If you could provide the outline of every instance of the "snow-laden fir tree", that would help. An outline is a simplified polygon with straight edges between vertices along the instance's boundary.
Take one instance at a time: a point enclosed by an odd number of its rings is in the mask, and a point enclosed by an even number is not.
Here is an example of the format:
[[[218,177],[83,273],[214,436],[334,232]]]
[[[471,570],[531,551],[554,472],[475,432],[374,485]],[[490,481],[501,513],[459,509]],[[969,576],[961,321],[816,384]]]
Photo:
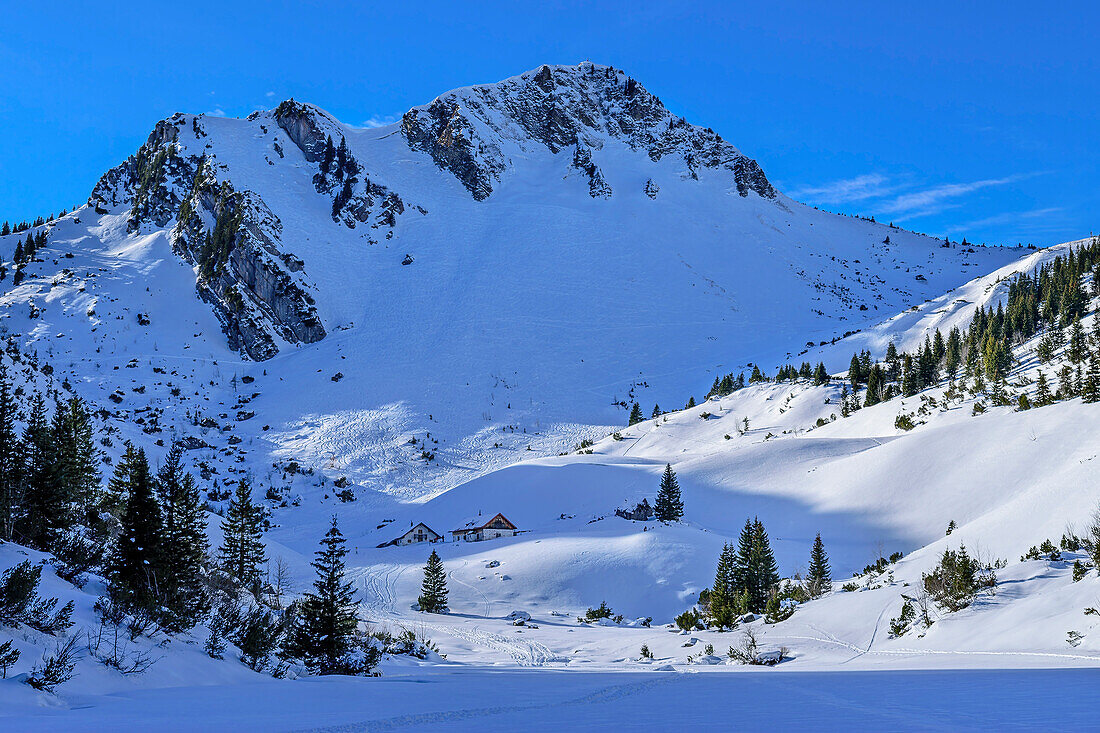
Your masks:
[[[819,596],[832,590],[831,570],[826,552],[819,532],[813,544],[807,578],[807,588],[812,596]]]
[[[321,542],[322,548],[316,552],[316,558],[311,564],[317,572],[313,592],[307,592],[297,608],[297,614],[288,649],[292,655],[301,658],[310,670],[321,675],[355,673],[361,671],[348,657],[355,647],[355,634],[358,623],[353,584],[345,580],[345,568],[344,557],[348,554],[335,515],[330,528]]]
[[[683,503],[680,490],[676,476],[672,469],[670,464],[666,464],[666,468],[662,476],[654,507],[656,520],[667,522],[679,521],[683,516]]]
[[[421,594],[417,601],[421,611],[431,613],[442,613],[446,611],[448,606],[448,591],[446,585],[446,572],[441,559],[434,549],[430,555],[424,570]]]
[[[239,482],[222,524],[224,538],[220,553],[221,567],[242,586],[256,593],[259,589],[260,566],[265,562],[265,549],[262,539],[261,521],[262,517],[260,507],[254,504],[251,497],[251,487],[248,480],[242,478]]]

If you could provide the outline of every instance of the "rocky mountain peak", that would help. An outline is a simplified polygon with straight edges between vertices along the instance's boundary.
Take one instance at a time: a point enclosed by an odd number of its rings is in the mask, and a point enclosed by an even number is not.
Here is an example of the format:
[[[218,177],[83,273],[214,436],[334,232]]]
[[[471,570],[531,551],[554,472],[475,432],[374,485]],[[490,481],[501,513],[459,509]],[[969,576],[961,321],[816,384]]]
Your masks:
[[[739,194],[746,197],[750,191],[769,199],[777,194],[757,164],[708,128],[697,127],[670,113],[658,98],[621,70],[586,62],[575,66],[543,66],[497,83],[461,88],[442,95],[427,105],[411,109],[402,117],[401,128],[411,148],[429,152],[438,164],[455,175],[479,201],[489,197],[508,165],[509,153],[543,147],[555,154],[581,145],[596,151],[615,141],[647,155],[655,162],[669,155],[680,156],[693,179],[701,168],[730,170]]]

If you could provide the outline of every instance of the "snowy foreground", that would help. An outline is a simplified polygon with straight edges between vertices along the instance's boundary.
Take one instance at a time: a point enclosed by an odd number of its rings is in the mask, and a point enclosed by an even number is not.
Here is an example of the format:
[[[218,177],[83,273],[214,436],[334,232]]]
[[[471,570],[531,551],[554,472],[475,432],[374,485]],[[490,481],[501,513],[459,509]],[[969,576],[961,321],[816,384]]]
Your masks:
[[[437,671],[390,674],[380,679],[305,679],[293,683],[261,682],[232,687],[192,687],[140,691],[84,701],[72,709],[26,708],[3,705],[0,722],[9,731],[202,730],[266,731],[303,730],[339,732],[434,729],[498,731],[612,728],[667,730],[854,730],[930,731],[939,730],[1093,730],[1096,725],[1095,690],[1100,681],[1100,670],[1034,669],[947,670],[815,672],[748,672],[736,675],[665,672],[645,673],[585,673],[441,669]]]
[[[0,544],[0,572],[26,561],[43,566],[41,595],[72,603],[81,650],[74,677],[49,695],[23,683],[58,640],[25,627],[2,629],[21,657],[0,682],[0,731],[516,729],[1083,730],[1100,728],[1094,700],[1100,673],[1100,574],[1080,549],[1025,554],[1045,541],[1084,533],[1098,501],[1099,407],[1078,397],[1023,411],[940,384],[841,416],[843,373],[854,351],[914,350],[936,329],[966,328],[977,309],[1005,302],[1010,278],[1066,255],[1079,241],[1041,250],[969,247],[804,207],[764,186],[740,194],[731,177],[750,163],[707,131],[672,122],[656,100],[645,102],[676,145],[647,154],[608,130],[622,127],[618,101],[596,116],[597,125],[566,147],[527,136],[521,103],[538,88],[540,73],[456,93],[479,154],[480,180],[462,182],[421,148],[405,125],[357,131],[306,105],[235,121],[178,115],[157,128],[142,161],[170,151],[166,172],[115,169],[87,205],[47,223],[49,242],[0,295],[0,328],[36,359],[9,363],[18,390],[58,388],[88,401],[105,457],[117,461],[126,440],[145,447],[155,467],[178,440],[205,496],[211,546],[222,544],[221,516],[230,493],[246,475],[266,515],[267,580],[281,566],[287,600],[311,588],[313,553],[335,514],[348,545],[347,570],[364,630],[416,636],[423,654],[387,653],[376,677],[280,679],[246,668],[232,644],[221,660],[205,654],[206,622],[178,635],[151,633],[122,644],[122,654],[154,661],[143,673],[123,674],[92,653],[104,580],[93,574],[82,589],[60,579],[49,556],[13,543]],[[832,563],[833,588],[776,623],[743,618],[737,629],[680,631],[673,622],[714,582],[718,555],[752,516],[766,525],[782,578],[803,575],[818,532]],[[300,295],[299,313],[248,278],[210,285],[184,252],[180,210],[229,185],[248,196],[249,225],[235,245],[251,266],[284,276],[275,291]],[[964,546],[998,576],[959,611],[930,608],[927,622],[892,634],[891,624],[945,552]],[[363,176],[345,213],[303,134],[344,139]],[[575,113],[635,87],[613,69],[554,69]],[[724,397],[702,400],[714,377],[759,366],[770,376],[787,361],[821,363],[836,379],[753,383]],[[684,521],[667,524],[615,516],[654,496],[665,464],[674,467],[684,496]],[[1036,381],[1066,363],[1065,346],[1040,364],[1037,337],[1015,347],[1008,387],[1039,404]],[[449,613],[425,615],[415,608],[426,559],[434,548],[447,571]],[[249,360],[226,340],[241,324],[222,306],[243,294],[236,309],[271,333],[272,358]],[[451,531],[499,513],[520,533],[482,542],[451,542]],[[785,655],[775,668],[741,667],[727,653],[748,631],[757,635],[762,653]],[[446,539],[438,544],[389,545],[421,522]],[[693,167],[700,139],[735,167]],[[585,624],[578,617],[603,602],[622,618]],[[657,401],[666,413],[624,428],[634,400],[648,416]],[[11,259],[22,235],[0,236],[0,259]],[[159,177],[163,188],[149,200],[136,181]],[[1091,333],[1100,299],[1093,297],[1081,325]],[[213,208],[195,216],[215,229]]]

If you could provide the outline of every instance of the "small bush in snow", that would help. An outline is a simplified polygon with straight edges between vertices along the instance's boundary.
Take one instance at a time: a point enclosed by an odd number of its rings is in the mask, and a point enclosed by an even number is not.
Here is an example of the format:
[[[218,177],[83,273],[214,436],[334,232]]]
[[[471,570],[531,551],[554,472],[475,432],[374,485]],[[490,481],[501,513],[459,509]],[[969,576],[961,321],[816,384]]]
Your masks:
[[[1088,571],[1088,568],[1079,560],[1075,560],[1072,569],[1072,577],[1074,582],[1077,582],[1084,578]]]
[[[996,577],[991,568],[983,568],[978,561],[970,557],[963,545],[958,551],[945,550],[940,562],[931,573],[922,575],[922,584],[924,589],[938,605],[949,611],[956,611],[966,607],[971,603],[977,592],[983,588],[992,587],[996,584]]]
[[[0,644],[0,679],[6,678],[9,667],[13,665],[18,661],[20,654],[19,650],[13,648],[12,642],[10,640]]]
[[[895,420],[895,428],[907,431],[914,429],[915,425],[911,415],[905,414],[904,413],[897,416]]]
[[[649,649],[648,645],[643,644],[640,650],[640,655],[642,659],[653,659],[654,657],[653,653]]]
[[[676,626],[683,631],[691,631],[697,629],[702,618],[700,614],[693,608],[692,608],[675,617]]]
[[[606,601],[602,601],[600,605],[596,609],[588,608],[582,622],[592,622],[607,618],[611,618],[613,614],[611,608],[607,605]]]
[[[45,634],[55,635],[74,625],[71,619],[75,604],[71,601],[55,612],[58,598],[45,599],[39,596],[37,591],[41,575],[42,567],[33,565],[28,561],[24,561],[0,574],[0,625],[16,628],[24,624]]]
[[[35,665],[26,680],[27,684],[36,689],[47,692],[53,693],[56,687],[66,682],[72,678],[75,665],[80,656],[76,647],[76,638],[72,637],[66,640],[59,641],[53,654],[44,658],[40,664]]]
[[[905,597],[902,608],[898,616],[890,620],[890,633],[891,637],[896,638],[905,634],[910,628],[916,617],[916,613],[913,607],[911,599]]]
[[[730,646],[727,653],[730,659],[741,664],[752,665],[773,666],[781,662],[788,657],[789,651],[785,646],[776,651],[767,653],[761,652],[755,633],[751,627],[743,632],[742,642],[738,647]]]

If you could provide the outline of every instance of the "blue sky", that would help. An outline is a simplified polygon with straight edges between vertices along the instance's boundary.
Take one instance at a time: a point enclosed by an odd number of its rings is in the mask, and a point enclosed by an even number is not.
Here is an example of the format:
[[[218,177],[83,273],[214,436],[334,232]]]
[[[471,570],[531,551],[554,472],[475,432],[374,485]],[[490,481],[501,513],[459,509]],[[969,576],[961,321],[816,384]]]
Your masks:
[[[28,218],[84,202],[99,175],[137,149],[157,120],[179,111],[240,116],[290,97],[313,102],[353,125],[389,120],[453,87],[497,80],[546,63],[600,62],[624,69],[687,120],[713,128],[755,158],[779,188],[801,200],[835,211],[870,215],[920,231],[987,242],[1048,244],[1100,231],[1100,12],[1093,3],[911,3],[846,3],[841,10],[828,3],[596,3],[293,3],[265,2],[105,3],[70,9],[4,0],[0,45],[0,220]]]

